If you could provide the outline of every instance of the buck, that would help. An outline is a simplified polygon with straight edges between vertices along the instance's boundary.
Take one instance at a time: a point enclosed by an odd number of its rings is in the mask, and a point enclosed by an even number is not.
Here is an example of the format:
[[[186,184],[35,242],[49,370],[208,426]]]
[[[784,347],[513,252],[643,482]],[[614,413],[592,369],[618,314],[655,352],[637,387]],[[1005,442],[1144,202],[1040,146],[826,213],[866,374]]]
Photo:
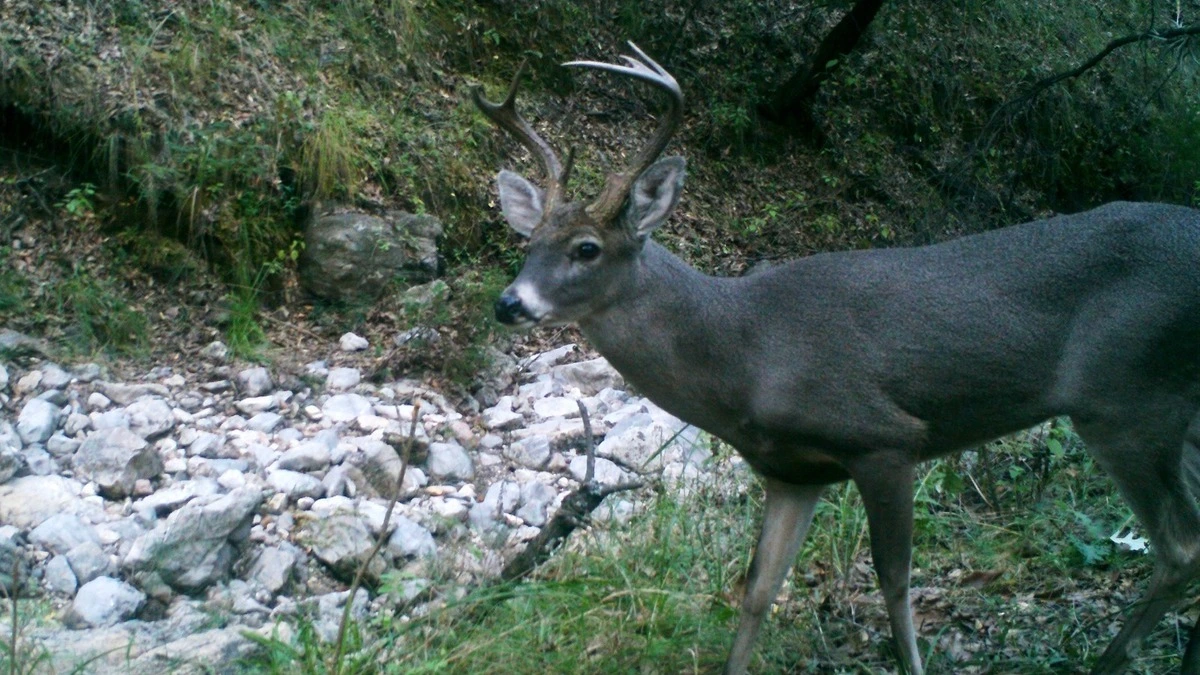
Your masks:
[[[872,557],[901,665],[909,674],[923,673],[909,601],[914,472],[918,463],[983,443],[1057,416],[1069,416],[1097,463],[1109,474],[1149,535],[1156,557],[1149,588],[1094,666],[1094,674],[1124,671],[1140,643],[1200,572],[1200,259],[1200,211],[1163,204],[1112,203],[1087,212],[1018,225],[929,246],[818,254],[739,279],[704,276],[650,239],[680,198],[686,165],[681,157],[658,158],[683,118],[684,94],[672,76],[632,43],[623,65],[586,61],[564,63],[634,78],[666,93],[669,105],[652,137],[621,171],[608,175],[599,196],[587,204],[565,198],[570,168],[515,110],[520,71],[502,103],[488,102],[476,86],[472,96],[484,115],[526,147],[545,171],[545,190],[505,169],[497,177],[502,215],[517,233],[529,238],[527,262],[494,306],[500,322],[521,327],[573,323],[628,380],[662,408],[732,445],[761,478],[764,488],[763,525],[748,573],[739,626],[723,670],[740,674],[748,668],[756,635],[798,551],[825,486],[852,479],[860,491],[868,519]],[[1180,672],[1200,674],[1200,627],[1191,628]]]

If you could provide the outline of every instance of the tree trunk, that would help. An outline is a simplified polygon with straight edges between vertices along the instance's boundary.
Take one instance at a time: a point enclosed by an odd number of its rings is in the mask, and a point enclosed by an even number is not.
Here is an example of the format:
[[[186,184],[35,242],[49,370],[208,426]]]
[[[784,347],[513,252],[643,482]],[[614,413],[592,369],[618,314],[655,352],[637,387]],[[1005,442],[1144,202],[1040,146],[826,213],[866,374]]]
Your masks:
[[[822,82],[828,77],[832,63],[853,50],[885,0],[859,0],[830,31],[821,42],[809,61],[809,65],[792,76],[778,89],[770,102],[759,110],[767,118],[776,122],[800,125],[810,121],[811,104]]]

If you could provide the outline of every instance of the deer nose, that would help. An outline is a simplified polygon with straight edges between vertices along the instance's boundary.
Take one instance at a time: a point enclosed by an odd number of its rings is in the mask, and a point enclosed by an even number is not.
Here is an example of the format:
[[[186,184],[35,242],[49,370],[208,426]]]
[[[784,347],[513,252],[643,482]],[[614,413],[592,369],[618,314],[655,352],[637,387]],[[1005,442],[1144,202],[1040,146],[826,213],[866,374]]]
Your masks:
[[[528,313],[519,298],[514,295],[504,294],[495,302],[494,309],[496,318],[501,324],[511,325],[519,322],[523,318],[529,319]]]

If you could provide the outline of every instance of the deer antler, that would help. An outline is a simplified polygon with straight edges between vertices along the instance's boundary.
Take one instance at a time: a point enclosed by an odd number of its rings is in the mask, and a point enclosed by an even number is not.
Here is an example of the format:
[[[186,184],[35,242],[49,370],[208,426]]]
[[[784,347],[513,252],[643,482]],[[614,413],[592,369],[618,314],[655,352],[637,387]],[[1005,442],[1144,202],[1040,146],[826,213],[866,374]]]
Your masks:
[[[562,199],[572,162],[573,152],[569,154],[567,165],[564,169],[552,147],[536,133],[530,124],[517,113],[515,106],[515,99],[521,79],[525,72],[528,61],[523,61],[514,78],[504,102],[497,104],[483,98],[482,87],[477,85],[471,87],[471,95],[477,107],[495,124],[509,133],[530,151],[533,156],[539,160],[545,173],[546,180],[543,213],[549,214]]]
[[[683,94],[675,78],[633,43],[628,42],[637,57],[621,56],[627,66],[590,61],[571,61],[562,65],[592,68],[640,79],[661,89],[669,95],[669,108],[663,120],[647,144],[634,156],[625,170],[607,175],[605,186],[601,193],[586,209],[591,216],[599,222],[608,222],[617,216],[638,176],[656,160],[682,121],[684,102]]]

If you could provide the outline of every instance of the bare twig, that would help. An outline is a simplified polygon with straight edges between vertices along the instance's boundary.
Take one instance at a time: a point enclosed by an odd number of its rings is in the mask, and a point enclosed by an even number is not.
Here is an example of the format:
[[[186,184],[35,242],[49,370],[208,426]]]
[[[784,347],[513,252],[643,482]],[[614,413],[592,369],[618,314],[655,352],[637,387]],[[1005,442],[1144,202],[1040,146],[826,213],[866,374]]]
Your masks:
[[[644,486],[643,481],[631,481],[609,486],[599,486],[594,479],[594,439],[587,411],[582,402],[577,402],[584,425],[587,460],[587,467],[582,485],[564,498],[557,512],[524,549],[506,564],[500,575],[500,581],[514,581],[525,577],[547,560],[574,530],[586,523],[591,514],[601,503],[606,496],[619,492],[636,489]]]
[[[393,493],[386,509],[381,529],[374,547],[359,565],[352,581],[339,625],[338,633],[330,670],[336,675],[341,672],[345,636],[349,622],[354,599],[359,588],[372,561],[379,553],[388,538],[390,521],[394,508],[403,493],[404,481],[411,458],[413,444],[416,436],[416,426],[418,422],[421,404],[420,399],[415,399],[409,432],[401,457],[402,463]]]
[[[983,128],[979,138],[986,138],[988,134],[1010,110],[1026,105],[1034,100],[1051,87],[1065,80],[1079,77],[1095,67],[1116,50],[1130,44],[1153,40],[1168,41],[1200,34],[1200,25],[1192,25],[1163,30],[1153,29],[1111,40],[1104,48],[1075,68],[1052,75],[1036,82],[1020,95],[998,106]]]
[[[577,400],[577,406],[579,410],[584,427],[585,437],[585,446],[587,454],[586,468],[583,484],[591,484],[594,478],[594,467],[595,463],[594,440],[589,415],[586,407],[581,400]]]

